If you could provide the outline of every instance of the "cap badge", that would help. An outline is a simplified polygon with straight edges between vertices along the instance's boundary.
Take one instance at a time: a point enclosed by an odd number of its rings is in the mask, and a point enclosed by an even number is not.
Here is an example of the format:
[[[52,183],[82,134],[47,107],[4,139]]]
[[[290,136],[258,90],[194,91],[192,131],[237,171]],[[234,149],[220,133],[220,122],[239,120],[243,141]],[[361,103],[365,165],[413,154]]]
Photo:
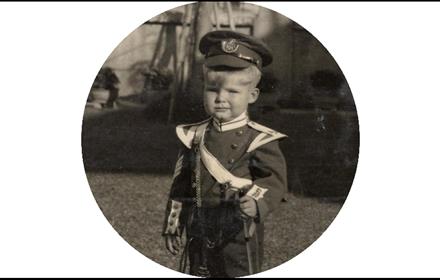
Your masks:
[[[228,40],[224,40],[221,42],[222,48],[222,50],[226,53],[234,53],[238,50],[239,46],[239,45],[235,39],[230,39]]]

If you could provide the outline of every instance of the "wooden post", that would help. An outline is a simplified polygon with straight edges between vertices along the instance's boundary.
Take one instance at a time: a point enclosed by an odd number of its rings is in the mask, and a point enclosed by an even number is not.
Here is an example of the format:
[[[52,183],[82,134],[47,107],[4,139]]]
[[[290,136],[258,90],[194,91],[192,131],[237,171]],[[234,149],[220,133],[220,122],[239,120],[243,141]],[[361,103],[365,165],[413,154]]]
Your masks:
[[[183,26],[181,35],[180,40],[180,48],[179,53],[181,57],[179,61],[180,69],[180,84],[179,91],[181,92],[185,89],[188,77],[188,59],[189,55],[188,54],[190,50],[190,31],[192,11],[189,5],[185,5],[185,14],[183,22]]]
[[[188,46],[190,43],[189,36],[188,32],[192,13],[189,5],[186,4],[184,14],[180,36],[177,36],[177,25],[176,28],[176,46],[175,50],[173,63],[175,76],[175,80],[173,84],[173,87],[170,98],[170,103],[167,122],[169,124],[173,121],[175,102],[178,93],[183,91],[186,83],[187,77],[188,67],[185,67],[187,63],[185,63],[187,60]]]
[[[215,24],[216,25],[215,29],[218,30],[220,29],[220,25],[218,11],[218,7],[216,6],[218,6],[216,2],[214,2],[213,8],[214,8]]]
[[[159,35],[158,40],[156,44],[152,59],[150,63],[150,68],[153,68],[155,64],[155,60],[156,61],[159,54],[160,49],[163,39],[165,31],[165,27],[163,26],[161,26],[161,29]]]
[[[179,85],[179,79],[178,58],[178,49],[177,26],[173,27],[176,29],[175,32],[176,39],[175,49],[173,57],[173,58],[174,80],[172,84],[173,84],[170,98],[169,112],[168,113],[167,124],[171,123],[173,119],[174,111],[175,98],[177,94],[177,90],[179,89],[178,83]]]
[[[234,31],[236,30],[234,21],[233,17],[232,6],[231,2],[226,2],[228,14],[229,23],[230,27],[231,30]]]
[[[202,92],[203,87],[202,66],[203,61],[204,57],[199,51],[198,47],[201,39],[204,35],[212,30],[212,23],[211,16],[213,12],[215,2],[197,2],[195,12],[193,26],[193,33],[192,50],[190,70],[192,72],[189,74],[190,80],[189,79],[188,89],[189,95],[187,96],[190,100],[196,104],[201,104]]]

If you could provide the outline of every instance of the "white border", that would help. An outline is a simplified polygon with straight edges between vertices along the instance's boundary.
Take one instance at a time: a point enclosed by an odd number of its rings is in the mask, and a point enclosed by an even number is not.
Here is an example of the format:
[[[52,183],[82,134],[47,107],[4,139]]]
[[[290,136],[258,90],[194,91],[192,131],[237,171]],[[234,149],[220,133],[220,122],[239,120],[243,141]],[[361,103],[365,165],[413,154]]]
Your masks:
[[[0,240],[0,277],[86,277],[164,277],[185,276],[153,263],[131,247],[113,230],[100,211],[90,192],[82,165],[80,141],[83,108],[93,77],[114,47],[141,23],[160,13],[185,2],[139,3],[0,3],[0,70],[2,106],[0,113],[1,127]],[[440,155],[438,130],[440,43],[438,32],[440,3],[315,3],[259,2],[258,4],[280,12],[296,21],[317,37],[333,56],[345,74],[354,95],[360,119],[361,135],[360,161],[353,188],[343,209],[327,231],[311,246],[291,261],[260,275],[261,277],[364,276],[440,276],[439,261],[440,244],[438,159]]]

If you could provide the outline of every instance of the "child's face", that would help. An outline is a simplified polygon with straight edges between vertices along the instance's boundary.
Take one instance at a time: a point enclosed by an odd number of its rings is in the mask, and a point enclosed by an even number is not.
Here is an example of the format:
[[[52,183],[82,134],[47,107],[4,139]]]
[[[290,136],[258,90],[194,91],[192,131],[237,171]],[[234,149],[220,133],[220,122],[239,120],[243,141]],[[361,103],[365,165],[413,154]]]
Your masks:
[[[255,88],[256,83],[253,75],[247,71],[209,71],[205,74],[204,95],[204,106],[207,113],[222,122],[227,122],[237,117],[244,112],[247,111],[248,105],[253,103],[258,99],[259,93],[258,88]]]

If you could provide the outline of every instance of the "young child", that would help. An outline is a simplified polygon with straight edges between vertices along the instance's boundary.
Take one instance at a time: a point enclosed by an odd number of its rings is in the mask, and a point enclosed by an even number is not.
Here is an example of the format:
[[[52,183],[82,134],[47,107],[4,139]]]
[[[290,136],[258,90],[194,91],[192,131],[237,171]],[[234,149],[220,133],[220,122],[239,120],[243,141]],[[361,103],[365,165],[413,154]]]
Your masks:
[[[163,233],[167,249],[173,254],[182,253],[180,270],[186,273],[186,263],[189,258],[189,273],[196,276],[213,277],[238,277],[260,272],[263,259],[264,222],[268,214],[279,205],[287,189],[286,163],[278,143],[285,135],[249,120],[248,113],[248,106],[257,100],[260,92],[257,85],[261,77],[261,69],[272,62],[272,55],[265,44],[250,36],[230,31],[214,31],[207,34],[201,39],[199,50],[205,55],[204,74],[204,107],[210,118],[200,123],[176,126],[177,135],[182,144],[176,165],[165,218]],[[182,245],[181,236],[186,231],[186,245]]]

